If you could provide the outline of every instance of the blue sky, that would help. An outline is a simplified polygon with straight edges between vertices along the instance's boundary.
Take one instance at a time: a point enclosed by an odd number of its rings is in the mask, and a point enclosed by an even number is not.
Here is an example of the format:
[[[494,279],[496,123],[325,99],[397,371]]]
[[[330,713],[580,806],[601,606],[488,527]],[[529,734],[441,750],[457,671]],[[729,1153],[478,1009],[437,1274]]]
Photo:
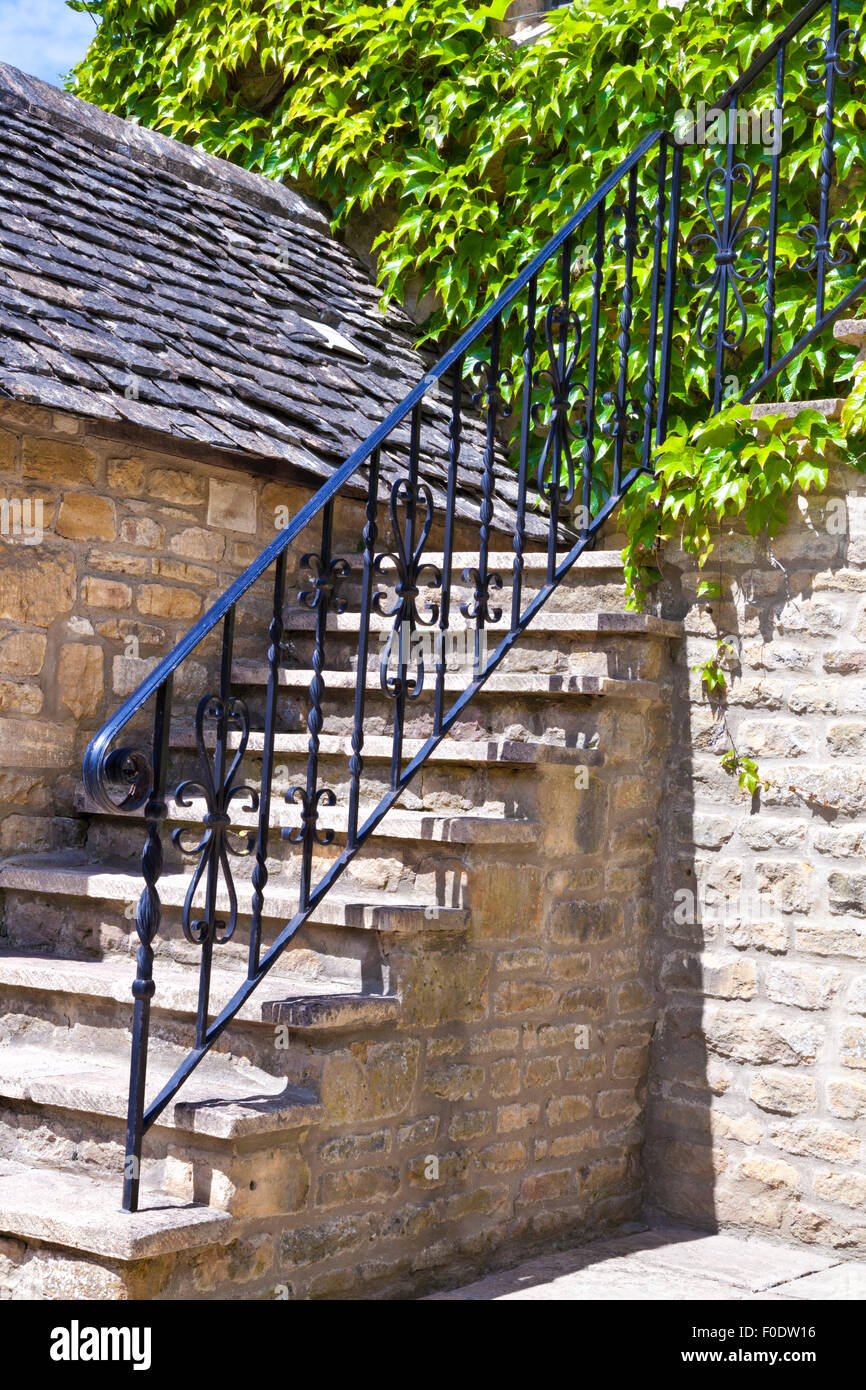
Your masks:
[[[58,86],[62,86],[62,77],[84,55],[95,32],[94,20],[87,14],[70,10],[62,0],[0,0],[0,60]]]

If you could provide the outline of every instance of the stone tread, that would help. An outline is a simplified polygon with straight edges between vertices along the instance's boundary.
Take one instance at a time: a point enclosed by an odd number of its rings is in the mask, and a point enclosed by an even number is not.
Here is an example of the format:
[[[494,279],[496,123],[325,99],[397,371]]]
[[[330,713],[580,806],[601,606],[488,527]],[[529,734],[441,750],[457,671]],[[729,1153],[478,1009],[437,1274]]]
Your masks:
[[[376,1026],[397,1019],[400,1001],[394,996],[365,996],[331,978],[316,979],[305,976],[275,973],[279,965],[264,978],[254,994],[236,1014],[238,1021],[271,1025],[278,1022],[311,1032]],[[45,955],[0,953],[0,990],[45,993],[130,1003],[135,958],[119,953],[98,959],[70,959]],[[198,970],[194,967],[177,965],[160,958],[155,969],[156,993],[152,1001],[152,1010],[195,1015],[198,995]],[[212,968],[210,986],[211,1014],[220,1012],[246,978],[237,970]]]
[[[121,905],[137,903],[143,887],[140,872],[123,863],[113,866],[90,861],[74,850],[25,856],[7,860],[0,870],[0,888],[89,899]],[[321,925],[400,932],[464,929],[469,923],[468,909],[434,904],[407,890],[382,891],[338,883],[311,914],[310,920]],[[266,889],[264,919],[287,923],[297,912],[298,895],[296,882],[278,883],[271,881]],[[164,907],[182,907],[190,876],[171,872],[159,879],[159,894]],[[235,879],[241,915],[245,915],[245,894],[252,891],[248,880]],[[221,885],[217,895],[217,910],[224,913],[229,907],[227,895]],[[435,919],[425,914],[435,908]]]
[[[861,348],[866,346],[866,318],[856,319],[838,320],[834,326],[834,337],[838,340]]]
[[[570,637],[642,636],[672,639],[682,638],[684,634],[682,623],[649,615],[624,612],[570,613],[543,608],[525,631],[524,637],[556,635],[566,639]],[[356,634],[361,630],[361,615],[357,611],[337,614],[330,610],[328,617],[328,631]],[[284,617],[288,632],[313,630],[316,623],[316,614],[306,609],[293,609]],[[395,620],[374,613],[370,617],[370,632],[390,631]],[[490,633],[505,634],[510,630],[510,618],[504,615],[499,621],[487,623],[485,630]],[[474,630],[473,625],[456,613],[449,622],[449,632]]]
[[[426,760],[429,765],[439,763],[515,767],[532,767],[543,764],[571,765],[578,761],[587,766],[601,766],[605,759],[601,749],[549,743],[534,743],[503,737],[483,737],[475,740],[444,739]],[[285,756],[308,756],[309,734],[278,734],[274,742],[275,754]],[[391,761],[394,741],[390,737],[367,736],[362,751],[364,762]],[[352,757],[351,737],[324,734],[320,736],[319,749],[320,757]],[[176,748],[192,748],[196,746],[194,725],[175,721],[172,732],[172,746]],[[263,752],[264,736],[262,732],[252,731],[248,737],[247,752],[252,755]],[[403,745],[404,758],[411,761],[425,745],[421,739],[405,739]],[[240,741],[239,732],[229,731],[229,749],[237,748]],[[214,735],[208,730],[207,745],[213,747]]]
[[[807,409],[813,410],[832,420],[839,420],[846,398],[826,398],[821,399],[764,403],[751,406],[751,419],[759,419],[769,415],[781,415],[789,419],[793,418],[800,412]]]
[[[653,681],[620,679],[611,677],[565,673],[542,673],[492,674],[477,693],[475,698],[493,695],[539,698],[553,696],[613,696],[656,702],[662,698],[659,684]],[[244,686],[267,685],[268,669],[266,664],[241,660],[233,664],[233,683]],[[357,672],[325,670],[322,674],[326,692],[338,690],[354,691],[357,683]],[[315,673],[310,669],[293,669],[281,668],[279,685],[290,688],[308,689]],[[446,673],[444,688],[448,693],[462,694],[466,688],[466,677]],[[382,694],[378,671],[368,671],[367,690],[374,694]],[[421,695],[431,697],[434,684],[432,678]]]
[[[535,821],[502,817],[403,811],[389,811],[374,833],[376,838],[461,844],[533,844],[538,836],[538,827]],[[167,822],[202,826],[205,809],[203,798],[190,795],[191,806],[178,806],[171,797],[167,799]],[[298,805],[286,803],[281,795],[272,800],[270,823],[272,829],[300,827],[300,811]],[[322,825],[341,834],[347,831],[348,813],[345,807],[325,807],[322,811]],[[258,814],[243,810],[242,797],[231,808],[232,827],[246,828],[258,826]],[[107,814],[88,797],[80,784],[75,797],[76,809],[86,814],[103,816]],[[362,806],[358,816],[360,826],[373,808]]]
[[[204,1058],[160,1116],[158,1125],[228,1140],[305,1128],[323,1118],[324,1109],[313,1094],[258,1069],[228,1062],[212,1052]],[[40,1043],[14,1039],[0,1050],[0,1099],[29,1102],[37,1106],[126,1119],[129,1087],[129,1056],[125,1034],[116,1039],[118,1051],[79,1047],[65,1041],[60,1049],[56,1032]],[[148,1054],[148,1098],[155,1097],[188,1053],[152,1039]]]
[[[132,1215],[120,1210],[118,1177],[68,1172],[54,1168],[36,1167],[0,1158],[0,1232],[20,1239],[37,1241],[124,1261],[148,1258],[208,1244],[226,1242],[236,1223],[229,1213],[207,1207],[189,1205],[160,1192],[143,1191],[140,1211]]]
[[[580,555],[565,580],[567,584],[570,577],[579,578],[582,572],[593,570],[615,570],[622,573],[624,566],[621,549],[598,549],[585,551]],[[515,556],[513,550],[491,550],[488,554],[488,570],[503,572],[503,581],[511,574]],[[546,550],[525,551],[523,568],[525,573],[546,573],[548,560]],[[453,551],[451,559],[451,573],[460,572],[464,569],[478,567],[478,552]],[[347,561],[354,571],[354,577],[359,576],[363,558],[356,552],[350,553],[342,552],[339,557]],[[440,569],[444,568],[444,551],[425,551],[422,559]],[[561,549],[556,556],[556,565],[561,564],[568,552]]]

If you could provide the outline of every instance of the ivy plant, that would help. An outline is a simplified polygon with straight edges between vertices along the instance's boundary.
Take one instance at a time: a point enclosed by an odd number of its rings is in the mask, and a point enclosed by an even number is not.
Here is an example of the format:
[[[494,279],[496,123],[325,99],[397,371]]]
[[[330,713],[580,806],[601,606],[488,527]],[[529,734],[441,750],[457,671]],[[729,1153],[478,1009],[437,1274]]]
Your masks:
[[[407,0],[378,4],[346,0],[167,0],[70,0],[73,9],[88,9],[98,24],[91,49],[69,78],[70,89],[98,105],[314,195],[329,204],[337,232],[364,216],[381,228],[375,247],[383,299],[429,294],[436,306],[420,335],[442,346],[470,322],[650,130],[676,127],[681,113],[717,98],[799,10],[799,0],[712,0],[679,8],[658,0],[590,0],[550,12],[546,32],[530,45],[512,43],[507,0],[475,5],[448,0]],[[683,276],[673,329],[672,426],[654,478],[643,477],[623,502],[627,579],[634,603],[642,602],[665,543],[675,534],[705,567],[721,524],[742,515],[751,530],[775,533],[794,494],[823,487],[833,443],[860,459],[866,424],[866,374],[859,370],[843,421],[834,424],[811,411],[754,424],[741,406],[708,419],[714,362],[695,340],[699,301]],[[816,217],[824,88],[808,82],[810,29],[790,45],[786,61],[774,356],[786,353],[812,320],[816,281],[795,263],[808,249],[798,230]],[[840,0],[840,21],[861,35],[846,41],[845,54],[860,70],[836,83],[836,181],[832,213],[848,223],[838,238],[848,260],[830,275],[830,303],[845,293],[861,272],[866,241],[866,0]],[[853,352],[826,335],[794,361],[775,389],[782,401],[831,396],[851,370]],[[726,362],[726,393],[734,398],[759,372],[765,308],[759,287],[745,295],[746,344]],[[707,148],[686,146],[680,245],[709,226],[702,193],[709,164]],[[600,379],[616,379],[616,329],[621,289],[613,264],[605,271]],[[755,219],[765,223],[772,150],[759,146],[747,150],[755,175]],[[571,304],[587,322],[592,281],[584,248],[576,247]],[[632,332],[631,379],[641,382],[646,364],[646,317],[636,313]],[[518,369],[524,325],[517,305],[505,324],[504,351]],[[774,106],[773,64],[747,98],[756,110]],[[650,159],[640,173],[640,206],[652,213],[656,165]],[[652,256],[636,261],[635,306],[647,301]],[[599,450],[592,502],[603,501],[609,481],[604,443]],[[539,285],[540,304],[560,294],[553,263]],[[707,263],[683,254],[698,280]],[[744,245],[744,261],[759,264],[761,252]]]

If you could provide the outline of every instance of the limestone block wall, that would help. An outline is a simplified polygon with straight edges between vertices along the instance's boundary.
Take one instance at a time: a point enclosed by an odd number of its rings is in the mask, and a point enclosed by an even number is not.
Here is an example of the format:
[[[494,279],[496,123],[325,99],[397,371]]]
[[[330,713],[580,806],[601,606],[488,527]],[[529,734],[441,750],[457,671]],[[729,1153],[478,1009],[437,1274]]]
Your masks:
[[[575,756],[470,778],[432,769],[424,791],[436,806],[508,817],[519,806],[534,810],[533,836],[501,837],[366,856],[358,880],[381,886],[400,881],[456,884],[467,922],[457,930],[435,916],[404,931],[370,932],[363,960],[341,929],[313,926],[295,942],[298,974],[325,956],[376,965],[400,1002],[360,1025],[298,1033],[287,1050],[276,1047],[274,1026],[239,1022],[215,1049],[307,1086],[321,1100],[322,1118],[288,1135],[219,1143],[154,1128],[149,1153],[154,1173],[177,1195],[223,1207],[234,1222],[230,1241],[138,1265],[91,1256],[93,1276],[134,1296],[367,1297],[416,1292],[562,1236],[583,1238],[640,1215],[648,1051],[656,1011],[648,969],[659,806],[667,748],[670,677],[668,636],[592,636],[567,658],[623,678],[612,694],[516,693],[478,703],[460,737],[562,743]],[[273,535],[278,507],[292,515],[309,494],[263,476],[109,440],[85,423],[19,408],[6,415],[0,441],[7,523],[0,548],[0,741],[0,856],[82,845],[87,856],[108,846],[95,819],[77,815],[74,796],[85,741]],[[121,903],[6,889],[5,947],[81,955],[97,970],[128,951],[134,928]],[[71,976],[45,992],[21,981],[8,991],[7,1037],[25,1028],[59,1055],[75,1044],[103,1053],[126,1042],[130,1005],[109,990],[94,1003]],[[46,1129],[38,1106],[0,1119],[3,1156],[45,1161],[48,1134],[52,1161],[117,1180],[122,1159],[120,1115],[73,1111],[60,1093]],[[270,610],[270,584],[264,583],[238,620],[237,655],[261,658]],[[178,706],[187,713],[211,686],[218,643],[195,655],[178,686]],[[589,577],[585,588],[561,589],[553,606],[585,614],[622,596]],[[153,1046],[189,1038],[189,1023],[161,995],[150,1029]],[[32,1267],[48,1289],[54,1253],[25,1241],[7,1242],[17,1273]],[[176,907],[166,910],[157,943],[157,992],[163,957],[184,965]],[[337,518],[336,546],[355,551],[363,522],[362,505],[349,502]],[[298,589],[298,554],[318,541],[299,537],[289,588]],[[35,537],[27,502],[42,502],[42,533]],[[458,550],[478,546],[472,528],[455,537]],[[558,653],[535,654],[545,671]]]
[[[839,464],[827,493],[793,507],[789,527],[771,544],[738,528],[723,537],[719,557],[724,600],[697,602],[693,561],[672,555],[662,598],[665,614],[683,618],[688,634],[677,656],[673,716],[674,739],[662,803],[655,968],[660,1010],[653,1055],[646,1159],[649,1202],[664,1212],[706,1225],[719,1223],[864,1254],[866,1237],[866,716],[866,481],[863,474]],[[729,635],[736,650],[723,709],[713,709],[693,668],[712,653],[717,633]],[[723,718],[739,752],[755,759],[771,786],[752,799],[720,766],[720,756],[730,745]]]
[[[606,752],[590,769],[589,785],[577,790],[571,767],[550,768],[541,774],[537,842],[493,855],[479,847],[466,864],[466,900],[471,906],[471,926],[466,936],[402,938],[389,955],[402,1000],[399,1024],[389,1040],[352,1041],[319,1054],[321,1093],[328,1119],[302,1149],[311,1180],[308,1202],[277,1240],[271,1279],[288,1286],[292,1297],[380,1297],[418,1292],[514,1259],[516,1251],[543,1246],[555,1237],[582,1239],[640,1216],[647,1061],[655,1008],[646,967],[651,929],[650,899],[655,849],[653,822],[666,743],[666,713],[631,710],[622,705],[582,712],[581,723],[599,734]]]
[[[661,706],[614,698],[550,712],[570,733],[577,724],[595,747],[567,763],[536,770],[539,816],[534,836],[505,846],[452,847],[471,910],[468,928],[456,931],[432,918],[424,931],[390,934],[381,943],[401,1004],[362,1025],[293,1037],[286,1050],[273,1026],[237,1021],[218,1049],[313,1088],[323,1113],[300,1132],[242,1138],[234,1144],[155,1127],[146,1144],[146,1172],[180,1197],[228,1209],[233,1222],[220,1243],[128,1262],[7,1239],[0,1251],[0,1287],[37,1289],[26,1296],[59,1297],[64,1275],[89,1297],[324,1299],[409,1297],[466,1279],[561,1239],[580,1241],[640,1217],[648,1052],[656,1010],[649,975],[657,814],[667,742],[667,711]],[[11,1118],[0,1109],[0,1146],[65,1163],[77,1171],[110,1175],[112,1195],[123,1163],[122,1119],[56,1111]],[[128,1003],[104,1002],[98,1015],[88,999],[67,993],[12,1008],[2,1030],[40,1032],[62,1057],[71,1018],[101,1052],[128,1020]],[[189,1035],[189,1018],[177,1019],[162,994],[160,958],[151,1045]]]
[[[111,439],[84,420],[6,401],[0,417],[0,856],[76,846],[83,828],[74,815],[73,796],[88,739],[308,499],[316,487],[282,482],[277,475],[212,462]],[[238,657],[264,658],[273,578],[269,573],[244,600],[234,643]],[[218,632],[178,674],[176,704],[194,705],[209,688],[207,673],[217,671]],[[355,553],[364,523],[362,504],[340,503],[335,516],[335,547]],[[289,554],[287,595],[290,599],[301,555],[320,549],[319,525],[297,539]],[[477,545],[477,532],[464,536],[458,527],[457,544]]]

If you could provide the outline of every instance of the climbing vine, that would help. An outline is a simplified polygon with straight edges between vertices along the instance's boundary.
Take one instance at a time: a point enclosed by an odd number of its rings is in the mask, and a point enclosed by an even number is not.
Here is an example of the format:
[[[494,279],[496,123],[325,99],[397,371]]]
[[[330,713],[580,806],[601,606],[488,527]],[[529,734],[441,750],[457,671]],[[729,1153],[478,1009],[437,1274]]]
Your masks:
[[[88,54],[69,79],[72,89],[87,100],[326,200],[339,230],[360,216],[376,218],[379,274],[385,299],[404,296],[412,284],[436,303],[422,334],[441,343],[474,318],[646,133],[720,93],[798,10],[798,0],[719,0],[677,8],[660,0],[594,0],[550,12],[548,31],[531,44],[514,45],[505,0],[475,6],[450,0],[372,4],[348,0],[143,0],[71,0],[73,8],[89,10],[99,26]],[[653,573],[653,560],[676,524],[699,558],[706,553],[713,523],[738,512],[760,528],[778,524],[791,492],[820,485],[827,471],[803,456],[805,444],[820,457],[831,438],[863,431],[866,383],[861,373],[843,426],[807,421],[776,427],[765,444],[752,438],[746,416],[729,411],[705,424],[713,365],[694,343],[694,315],[686,298],[674,327],[673,433],[658,479],[634,490],[625,503],[628,583],[637,602]],[[785,83],[784,170],[779,223],[775,353],[785,353],[802,331],[814,304],[814,277],[794,265],[806,248],[797,231],[815,210],[820,97],[805,75],[809,55],[792,46]],[[864,36],[847,47],[860,76],[837,83],[837,179],[848,261],[833,276],[834,293],[851,283],[866,242],[865,0],[841,0],[841,19]],[[792,364],[779,393],[786,399],[834,395],[853,351],[830,340],[820,342]],[[707,226],[700,199],[707,150],[687,147],[682,241]],[[744,349],[727,364],[734,390],[757,375],[760,362]],[[578,254],[573,305],[579,315],[589,307],[590,277]],[[633,380],[641,379],[645,364],[645,323],[635,321],[632,344]],[[764,310],[758,294],[748,308],[747,343],[761,344]],[[516,310],[506,322],[505,352],[520,356],[523,328]],[[772,107],[774,76],[768,71],[766,84],[749,95],[754,107]],[[764,187],[769,177],[769,150],[749,151]],[[636,304],[647,289],[651,258],[637,262]],[[652,208],[654,170],[640,174],[643,205]],[[556,296],[556,267],[551,264],[539,298]],[[612,333],[602,335],[603,351],[614,350]],[[600,476],[592,502],[605,495]]]
[[[476,5],[439,0],[373,4],[350,0],[209,0],[70,0],[73,9],[88,9],[100,27],[68,85],[82,98],[323,199],[339,232],[372,219],[383,299],[428,296],[433,308],[419,335],[441,345],[466,326],[648,132],[717,97],[800,9],[799,0],[713,0],[681,7],[654,0],[591,0],[549,13],[547,31],[532,44],[514,45],[505,0]],[[866,466],[866,364],[856,370],[842,420],[833,422],[814,410],[753,421],[747,408],[731,404],[708,420],[714,365],[695,341],[695,303],[684,294],[675,316],[670,434],[659,453],[657,473],[636,483],[622,505],[627,586],[634,606],[644,602],[665,545],[676,537],[704,572],[723,528],[741,517],[752,534],[778,532],[794,497],[824,488],[835,448],[858,467]],[[808,54],[794,42],[786,66],[774,356],[790,349],[814,314],[814,276],[796,265],[806,248],[798,230],[815,217],[822,90],[807,81]],[[861,273],[866,239],[866,2],[840,0],[840,19],[860,34],[846,49],[859,71],[836,86],[836,185],[832,215],[848,223],[839,237],[848,260],[831,274],[831,302],[843,295]],[[852,369],[853,350],[826,336],[793,362],[776,389],[783,401],[834,396]],[[726,394],[734,398],[759,375],[764,308],[758,290],[746,305],[746,345],[728,358]],[[707,150],[686,147],[682,243],[707,226],[701,193]],[[590,275],[578,247],[572,301],[578,316],[589,317]],[[642,380],[646,365],[646,322],[635,321],[632,336],[632,379]],[[524,329],[517,309],[506,318],[503,354],[518,362]],[[757,768],[732,750],[726,764],[753,791],[761,780]],[[704,667],[704,685],[718,694],[724,689],[724,652]],[[607,301],[601,353],[614,351],[617,306],[612,295]],[[767,192],[770,151],[750,149],[758,189]],[[773,107],[773,66],[750,99],[754,107]],[[655,174],[651,164],[640,173],[639,199],[652,210]],[[553,302],[559,292],[553,263],[539,284],[539,302]],[[648,293],[650,257],[636,264],[635,302]],[[592,503],[605,496],[603,444]],[[703,578],[701,596],[713,596],[713,581]]]

